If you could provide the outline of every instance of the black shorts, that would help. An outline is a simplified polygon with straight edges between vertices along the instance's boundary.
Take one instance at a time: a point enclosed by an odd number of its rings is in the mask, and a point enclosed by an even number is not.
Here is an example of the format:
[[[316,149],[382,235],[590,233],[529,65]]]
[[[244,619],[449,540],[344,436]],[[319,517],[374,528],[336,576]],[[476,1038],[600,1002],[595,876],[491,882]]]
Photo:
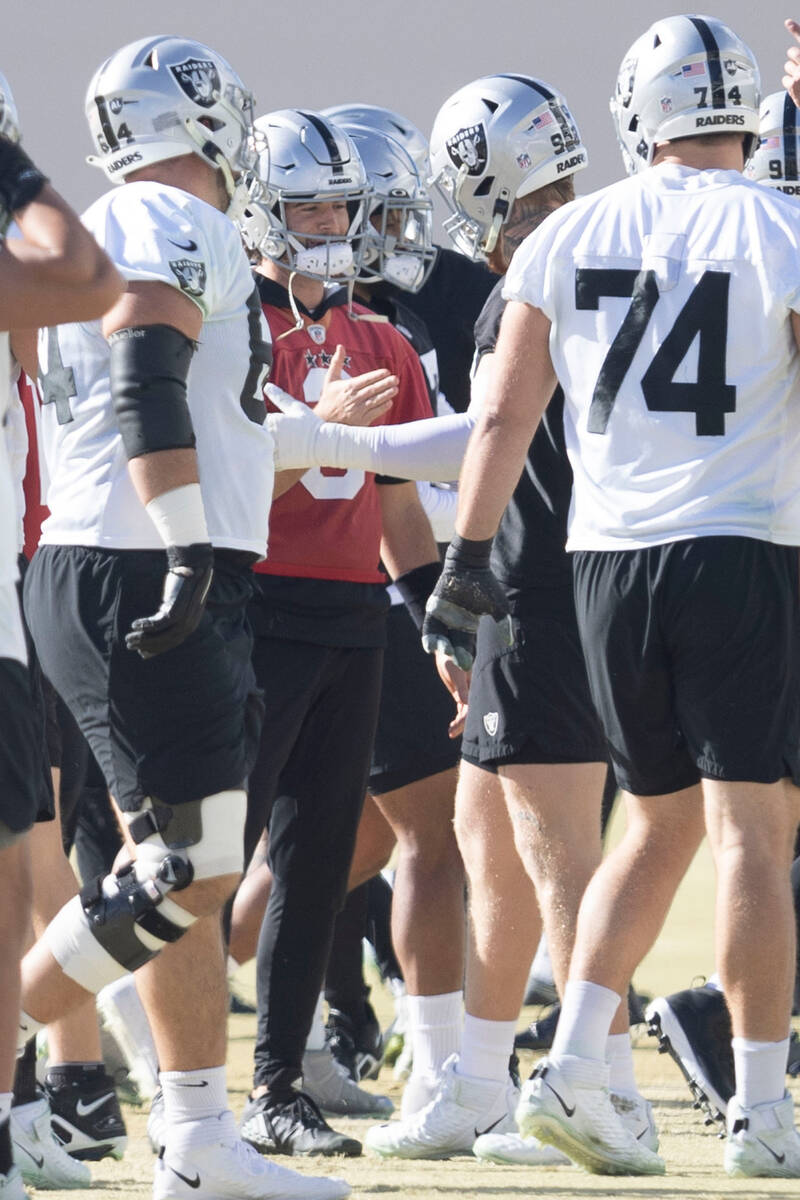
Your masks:
[[[706,537],[637,550],[575,553],[574,572],[577,612],[593,696],[605,729],[619,786],[638,795],[668,794],[695,784],[702,778],[770,783],[789,775],[798,781],[798,750],[800,746],[800,678],[798,674],[798,550],[744,537]]]
[[[439,678],[434,658],[422,650],[420,634],[403,605],[394,605],[388,616],[388,644],[385,655],[380,707],[369,781],[369,791],[379,796],[457,766],[460,755],[460,739],[448,738],[448,725],[455,715],[455,704]]]
[[[16,834],[28,829],[37,817],[41,799],[41,750],[40,731],[34,707],[30,677],[27,667],[15,658],[0,658],[0,822]]]
[[[261,720],[261,702],[250,660],[252,641],[244,610],[252,591],[250,568],[231,552],[218,551],[212,585],[201,624],[180,646],[146,661],[126,648],[124,638],[135,618],[155,612],[160,605],[166,559],[162,552],[109,550],[75,546],[43,546],[35,554],[25,580],[25,612],[44,671],[69,708],[90,745],[115,800],[124,811],[137,811],[146,797],[152,796],[168,804],[180,804],[244,785],[256,749]]]
[[[476,661],[471,681],[468,710],[461,757],[474,765],[490,769],[502,764],[562,764],[606,761],[607,750],[601,727],[590,697],[587,677],[575,616],[572,585],[527,590],[512,595],[513,646],[501,643],[495,623],[484,619],[479,626]]]
[[[48,734],[49,715],[47,697],[47,682],[43,675],[34,644],[26,623],[23,618],[23,624],[28,655],[28,665],[38,763],[36,775],[37,801],[36,822],[53,820],[55,816],[55,804],[52,781]],[[19,554],[18,559],[20,578],[18,585],[20,604],[22,604],[22,582],[27,571],[28,563],[23,554]]]

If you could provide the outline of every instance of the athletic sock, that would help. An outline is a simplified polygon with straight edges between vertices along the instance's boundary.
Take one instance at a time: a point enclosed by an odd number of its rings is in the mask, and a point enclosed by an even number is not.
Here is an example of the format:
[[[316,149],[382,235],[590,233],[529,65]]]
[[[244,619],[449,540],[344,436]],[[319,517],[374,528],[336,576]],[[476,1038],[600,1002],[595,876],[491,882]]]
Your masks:
[[[634,1072],[634,1066],[630,1034],[627,1032],[622,1034],[609,1035],[606,1045],[606,1060],[609,1065],[610,1072],[609,1085],[610,1091],[616,1094],[630,1094],[639,1093]]]
[[[776,1042],[763,1042],[740,1037],[733,1037],[732,1042],[735,1069],[736,1095],[743,1108],[747,1109],[759,1104],[776,1102],[782,1099],[785,1093],[785,1076],[789,1045],[789,1038]]]
[[[325,1026],[323,1017],[324,993],[320,993],[314,1013],[311,1026],[306,1043],[306,1050],[311,1051],[318,1051],[324,1049],[325,1045]]]
[[[604,1061],[610,1026],[621,1000],[620,995],[605,987],[583,980],[571,981],[566,985],[550,1058],[557,1060],[567,1055]]]
[[[190,1071],[160,1072],[159,1078],[163,1090],[166,1122],[171,1125],[200,1121],[211,1118],[218,1118],[228,1107],[226,1068],[222,1066]]]
[[[460,991],[430,996],[406,995],[408,1029],[413,1051],[413,1072],[436,1075],[440,1073],[444,1063],[451,1055],[458,1052],[462,1034],[462,1023],[463,995]]]
[[[471,1078],[501,1082],[508,1078],[510,1056],[513,1050],[516,1021],[493,1021],[475,1017],[465,1013],[460,1055],[457,1067],[457,1074]]]

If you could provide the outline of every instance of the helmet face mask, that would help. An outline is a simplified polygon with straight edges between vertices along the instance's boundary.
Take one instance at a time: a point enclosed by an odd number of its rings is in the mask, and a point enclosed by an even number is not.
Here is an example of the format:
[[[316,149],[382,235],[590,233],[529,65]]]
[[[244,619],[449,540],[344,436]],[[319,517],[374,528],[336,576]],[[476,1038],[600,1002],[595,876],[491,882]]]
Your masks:
[[[451,214],[443,225],[457,249],[474,260],[484,260],[493,251],[515,200],[586,167],[588,155],[564,97],[542,81],[523,75],[502,74],[478,79],[452,95],[437,113],[431,137],[431,168],[434,182]]]
[[[98,153],[87,161],[103,170],[112,183],[121,183],[135,170],[192,152],[222,173],[232,212],[241,201],[244,174],[255,166],[257,156],[253,130],[253,97],[224,58],[200,43],[178,37],[156,36],[132,43],[115,53],[98,69],[88,88],[85,107],[90,130]]]
[[[0,134],[15,143],[20,141],[21,136],[18,112],[10,87],[5,77],[0,72]]]
[[[800,196],[800,152],[798,121],[800,113],[788,93],[781,91],[767,96],[761,105],[758,145],[744,172],[752,180],[794,196]]]
[[[658,21],[632,45],[622,62],[610,107],[626,169],[630,175],[651,165],[657,144],[686,137],[723,132],[757,134],[760,96],[760,77],[753,53],[729,27],[712,17],[674,16]]]
[[[247,249],[294,273],[335,283],[354,278],[360,271],[364,250],[369,191],[364,167],[349,137],[316,113],[305,110],[286,109],[262,116],[255,123],[256,134],[262,136],[269,149],[259,152],[257,175],[266,193],[259,198],[251,194],[237,222]],[[341,204],[347,215],[340,228],[326,232],[322,228],[301,232],[296,231],[298,206],[325,205]]]

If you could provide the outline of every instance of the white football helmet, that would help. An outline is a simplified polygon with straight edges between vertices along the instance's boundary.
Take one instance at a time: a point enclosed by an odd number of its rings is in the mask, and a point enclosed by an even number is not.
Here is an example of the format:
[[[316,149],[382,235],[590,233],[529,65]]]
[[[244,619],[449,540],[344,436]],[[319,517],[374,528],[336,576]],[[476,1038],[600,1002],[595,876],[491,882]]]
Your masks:
[[[631,46],[622,63],[610,106],[627,171],[630,175],[651,164],[657,142],[718,132],[740,132],[746,135],[757,135],[761,77],[752,51],[729,27],[716,18],[701,16],[672,16],[656,22]],[[744,157],[748,157],[755,139],[747,138]]]
[[[443,225],[459,251],[479,261],[492,252],[515,199],[586,167],[588,155],[564,97],[542,81],[524,75],[501,74],[480,78],[457,91],[442,105],[434,121],[430,148],[432,179],[453,214]]]
[[[267,198],[252,197],[237,222],[247,247],[293,272],[332,281],[355,278],[361,268],[369,191],[365,169],[351,140],[340,128],[317,113],[307,110],[283,109],[258,118],[254,126],[270,149],[261,153],[257,173],[268,194]],[[315,234],[313,240],[292,233],[290,206],[294,203],[322,203],[333,200],[345,200],[350,224],[345,234]]]
[[[172,36],[154,36],[129,44],[108,58],[94,75],[87,92],[85,107],[91,133],[99,154],[87,161],[103,170],[112,183],[122,183],[129,174],[141,167],[193,152],[222,172],[231,203],[231,216],[241,196],[240,182],[245,172],[255,166],[257,148],[253,137],[253,98],[226,60],[199,42]]]
[[[19,142],[21,135],[17,108],[9,85],[4,75],[0,74],[0,133],[14,143]]]
[[[345,132],[354,144],[366,170],[370,193],[361,278],[366,282],[383,279],[407,291],[417,292],[430,274],[435,258],[432,236],[432,202],[423,189],[414,163],[402,145],[373,128],[337,122],[337,127]]]
[[[800,175],[798,171],[798,158],[800,147],[798,143],[800,112],[787,92],[783,91],[770,94],[761,105],[758,147],[746,167],[745,174],[751,179],[795,196],[800,196]]]
[[[376,130],[398,141],[412,158],[422,184],[426,187],[429,173],[428,142],[422,132],[403,116],[387,108],[375,105],[354,103],[335,105],[322,110],[322,114],[340,125],[357,125]]]

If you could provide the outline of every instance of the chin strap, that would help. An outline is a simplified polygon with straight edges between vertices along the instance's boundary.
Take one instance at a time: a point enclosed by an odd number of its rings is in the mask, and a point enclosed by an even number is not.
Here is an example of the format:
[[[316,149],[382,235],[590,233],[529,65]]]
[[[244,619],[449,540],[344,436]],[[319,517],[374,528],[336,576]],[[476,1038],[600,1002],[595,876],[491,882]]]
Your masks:
[[[389,318],[385,315],[371,312],[360,314],[353,311],[355,280],[350,280],[347,285],[347,294],[348,298],[347,307],[347,316],[353,321],[361,321],[373,323],[389,323]]]

